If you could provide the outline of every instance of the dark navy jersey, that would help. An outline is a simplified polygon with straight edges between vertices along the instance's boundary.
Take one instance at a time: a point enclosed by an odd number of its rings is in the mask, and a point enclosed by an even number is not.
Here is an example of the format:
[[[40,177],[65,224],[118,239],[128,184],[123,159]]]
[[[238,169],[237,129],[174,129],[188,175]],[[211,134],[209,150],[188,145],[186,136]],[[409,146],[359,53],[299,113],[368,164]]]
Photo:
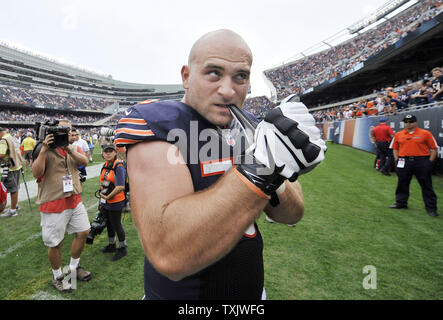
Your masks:
[[[119,121],[116,131],[116,146],[125,146],[129,148],[136,143],[146,141],[166,141],[178,147],[189,169],[195,191],[203,190],[214,184],[223,174],[231,168],[237,156],[248,146],[246,137],[239,134],[233,127],[222,129],[210,123],[192,108],[180,102],[172,101],[162,101],[146,104],[138,104],[127,111],[125,116]],[[264,278],[262,253],[263,247],[262,238],[256,224],[250,226],[238,243],[225,257],[203,270],[180,281],[172,281],[162,275],[155,270],[149,260],[145,259],[144,275],[145,279],[145,296],[150,299],[260,299],[262,294]]]
[[[432,82],[432,87],[434,91],[434,94],[440,90],[442,88],[443,84],[443,75],[438,78],[435,78]],[[435,97],[435,100],[438,101],[442,101],[443,99],[443,93],[441,93]]]

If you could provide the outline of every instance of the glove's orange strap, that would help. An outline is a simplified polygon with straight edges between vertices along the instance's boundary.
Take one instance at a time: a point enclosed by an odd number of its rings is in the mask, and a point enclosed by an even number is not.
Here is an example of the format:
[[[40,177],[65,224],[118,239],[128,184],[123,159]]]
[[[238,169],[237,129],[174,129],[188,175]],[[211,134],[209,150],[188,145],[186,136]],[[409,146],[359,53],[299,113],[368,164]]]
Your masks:
[[[233,169],[234,173],[250,188],[253,192],[261,198],[269,200],[271,197],[267,195],[259,188],[255,185],[243,175],[239,172],[238,171],[236,165]]]

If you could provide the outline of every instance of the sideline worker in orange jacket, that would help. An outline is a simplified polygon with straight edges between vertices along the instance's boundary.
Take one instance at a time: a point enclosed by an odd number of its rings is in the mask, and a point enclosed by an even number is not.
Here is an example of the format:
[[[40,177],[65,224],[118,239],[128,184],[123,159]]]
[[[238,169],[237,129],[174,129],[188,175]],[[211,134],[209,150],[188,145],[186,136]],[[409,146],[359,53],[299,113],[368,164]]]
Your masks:
[[[109,244],[101,250],[104,253],[116,253],[110,260],[114,261],[118,260],[127,255],[125,232],[121,222],[121,213],[126,204],[125,191],[126,169],[122,161],[117,158],[117,154],[116,147],[111,143],[102,146],[102,156],[106,161],[102,170],[100,178],[101,187],[100,198],[101,204],[100,211],[106,215],[107,221],[107,228]],[[116,233],[119,239],[119,247],[117,248],[115,238]],[[104,182],[108,182],[108,186],[104,189]]]
[[[417,127],[417,118],[413,115],[406,115],[403,120],[406,128],[396,134],[391,145],[396,163],[396,170],[398,178],[398,182],[396,192],[396,203],[389,207],[395,209],[407,209],[410,182],[413,175],[415,175],[421,187],[426,210],[430,216],[437,217],[437,198],[432,185],[432,162],[436,159],[437,153],[437,144],[431,132]]]

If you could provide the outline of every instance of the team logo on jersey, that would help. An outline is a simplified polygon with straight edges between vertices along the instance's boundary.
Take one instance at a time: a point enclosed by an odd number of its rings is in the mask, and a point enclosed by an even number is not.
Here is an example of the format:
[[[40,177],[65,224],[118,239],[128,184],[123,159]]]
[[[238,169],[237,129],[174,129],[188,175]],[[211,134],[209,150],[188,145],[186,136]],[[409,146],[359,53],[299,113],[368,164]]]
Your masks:
[[[228,145],[233,147],[235,144],[236,143],[234,137],[229,133],[227,134],[226,134],[224,138],[225,138],[225,140]]]

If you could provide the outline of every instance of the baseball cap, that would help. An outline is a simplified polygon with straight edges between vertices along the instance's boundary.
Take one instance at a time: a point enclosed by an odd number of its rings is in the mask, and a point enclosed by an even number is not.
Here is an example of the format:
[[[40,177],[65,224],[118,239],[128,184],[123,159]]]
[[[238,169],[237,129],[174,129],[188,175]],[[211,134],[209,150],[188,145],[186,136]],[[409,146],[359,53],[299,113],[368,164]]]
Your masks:
[[[411,114],[407,115],[406,115],[403,120],[404,121],[409,121],[416,122],[417,120],[417,118],[413,115],[409,115]]]
[[[383,117],[379,119],[379,122],[386,122],[387,120],[387,118]]]
[[[115,151],[116,151],[116,148],[114,144],[110,143],[111,144],[104,144],[101,146],[103,151],[108,150],[106,149],[111,149]]]

